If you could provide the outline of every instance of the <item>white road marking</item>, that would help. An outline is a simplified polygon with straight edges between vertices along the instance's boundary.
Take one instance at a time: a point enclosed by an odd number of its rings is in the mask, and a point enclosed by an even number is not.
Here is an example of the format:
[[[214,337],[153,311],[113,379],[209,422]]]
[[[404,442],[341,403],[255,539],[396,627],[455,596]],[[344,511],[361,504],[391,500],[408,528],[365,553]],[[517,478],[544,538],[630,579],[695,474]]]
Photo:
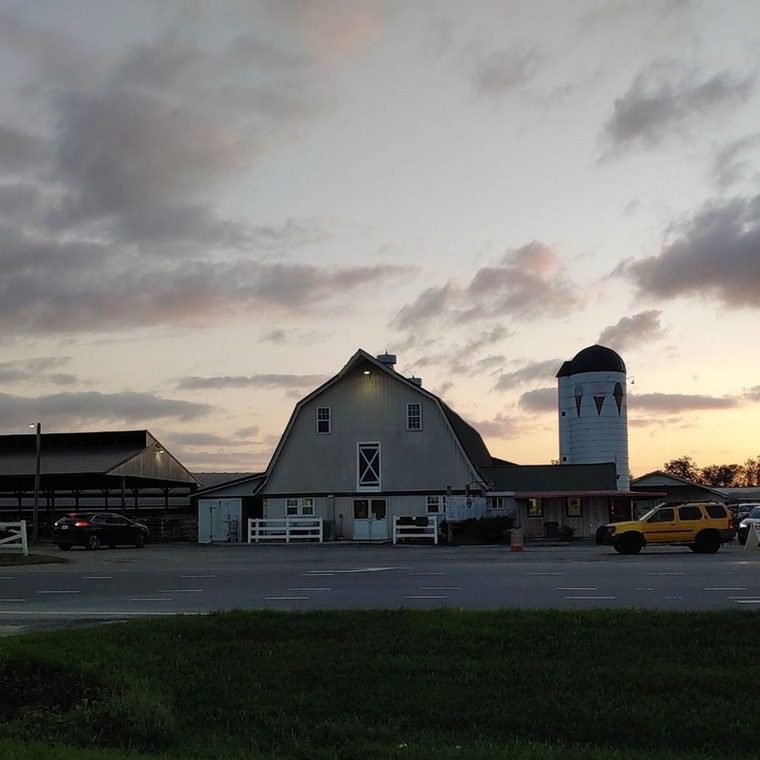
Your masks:
[[[579,596],[574,596],[566,596],[563,598],[570,600],[613,600],[617,597],[613,596],[585,596],[587,595]]]
[[[639,587],[634,590],[639,591],[650,591],[652,592],[656,590],[655,588],[651,587]]]
[[[34,593],[39,594],[77,594],[82,593],[78,590],[39,590]]]
[[[446,599],[448,596],[438,595],[410,595],[402,597],[405,599],[415,600],[434,599]]]
[[[708,591],[744,591],[748,590],[747,587],[708,587],[703,590]]]
[[[15,598],[2,598],[1,600],[0,598],[0,603],[16,603],[25,602],[26,600],[27,599]]]
[[[656,576],[682,576],[686,573],[682,572],[648,572],[647,575]]]
[[[309,571],[303,574],[309,577],[320,576],[331,576],[335,575],[335,572],[329,571]]]
[[[13,580],[16,578],[13,576],[0,576],[0,580]]]
[[[199,592],[203,592],[205,589],[187,588],[189,589],[175,588],[170,589],[162,589],[157,592],[160,593],[182,593]]]
[[[184,612],[180,613],[173,611],[104,611],[100,612],[84,611],[79,611],[75,612],[69,611],[8,611],[0,610],[0,615],[18,615],[38,617],[55,617],[59,616],[74,617],[118,617],[161,616],[202,615],[208,613],[198,612]]]
[[[141,602],[166,601],[172,601],[171,597],[133,597],[128,600],[132,601]]]
[[[308,597],[304,596],[275,596],[271,597],[265,597],[266,600],[274,601],[285,600],[308,600]]]
[[[734,601],[738,604],[760,604],[760,599],[735,599]]]
[[[210,575],[185,575],[179,576],[183,579],[207,579],[214,578],[217,576],[213,575],[209,574]]]
[[[556,587],[555,590],[560,591],[596,591],[599,589],[596,587]]]
[[[84,575],[83,580],[112,580],[114,576],[85,576]]]
[[[441,576],[445,574],[444,572],[412,572],[411,575],[414,576]]]
[[[561,576],[565,574],[564,572],[528,572],[527,575],[536,576]]]
[[[420,587],[420,590],[432,591],[455,590],[461,590],[461,587]]]
[[[360,573],[377,572],[402,569],[397,567],[370,567],[366,568],[344,569],[325,571],[308,571],[304,574],[309,575],[336,574],[347,574]]]
[[[289,588],[286,590],[293,592],[324,592],[331,591],[331,587],[303,587],[301,588]]]
[[[752,600],[760,598],[760,596],[758,595],[753,595],[749,596],[728,596],[727,598],[730,600],[738,601],[743,600]]]

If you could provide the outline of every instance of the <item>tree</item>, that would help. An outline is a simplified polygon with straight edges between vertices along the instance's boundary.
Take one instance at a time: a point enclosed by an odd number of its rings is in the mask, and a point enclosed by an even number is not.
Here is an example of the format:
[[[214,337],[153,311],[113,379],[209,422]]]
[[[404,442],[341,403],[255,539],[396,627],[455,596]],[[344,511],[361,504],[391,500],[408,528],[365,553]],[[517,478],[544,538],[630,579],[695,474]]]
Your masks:
[[[681,478],[699,483],[700,471],[693,459],[688,456],[681,456],[681,457],[671,460],[664,464],[663,471],[680,478]]]
[[[704,467],[699,470],[698,481],[702,484],[713,487],[729,487],[739,485],[739,482],[742,478],[744,468],[740,465],[736,464],[725,464],[721,465],[709,465]]]
[[[753,487],[751,486],[760,486],[760,456],[748,459],[741,468],[740,476],[737,485]]]

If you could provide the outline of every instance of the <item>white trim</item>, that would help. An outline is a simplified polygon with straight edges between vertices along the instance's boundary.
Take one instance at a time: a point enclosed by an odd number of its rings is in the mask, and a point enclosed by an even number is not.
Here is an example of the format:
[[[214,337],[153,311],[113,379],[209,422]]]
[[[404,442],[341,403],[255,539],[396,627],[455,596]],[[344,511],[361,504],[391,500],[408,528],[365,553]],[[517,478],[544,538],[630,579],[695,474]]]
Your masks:
[[[382,449],[381,442],[377,441],[367,441],[365,442],[357,442],[356,447],[356,483],[357,491],[362,492],[378,492],[382,490]],[[367,447],[368,451],[372,447],[378,452],[374,462],[365,457],[364,460],[366,465],[362,473],[362,447]],[[362,484],[361,479],[364,471],[365,476],[369,471],[376,476],[376,481],[369,484]]]
[[[406,430],[412,432],[423,431],[423,406],[421,402],[407,402]],[[418,408],[419,412],[413,416],[410,409],[413,406]],[[413,418],[418,420],[418,426],[415,427],[410,424]]]

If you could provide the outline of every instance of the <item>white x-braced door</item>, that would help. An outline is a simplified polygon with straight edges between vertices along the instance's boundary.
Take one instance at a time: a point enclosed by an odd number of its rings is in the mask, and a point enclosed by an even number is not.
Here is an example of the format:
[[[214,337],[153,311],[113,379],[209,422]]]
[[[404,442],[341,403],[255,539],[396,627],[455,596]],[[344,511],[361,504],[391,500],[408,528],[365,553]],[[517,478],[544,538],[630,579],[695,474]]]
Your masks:
[[[379,490],[381,486],[381,468],[380,447],[380,443],[358,443],[357,480],[358,489],[368,489]]]

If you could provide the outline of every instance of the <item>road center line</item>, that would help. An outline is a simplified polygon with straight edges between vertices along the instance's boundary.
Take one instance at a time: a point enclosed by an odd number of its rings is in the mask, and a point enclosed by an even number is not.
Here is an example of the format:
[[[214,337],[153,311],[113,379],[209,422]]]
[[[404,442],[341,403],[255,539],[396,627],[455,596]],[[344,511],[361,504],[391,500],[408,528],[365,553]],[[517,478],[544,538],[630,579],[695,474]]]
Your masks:
[[[21,603],[26,601],[26,599],[16,598],[0,598],[0,603]]]
[[[686,574],[683,572],[648,572],[647,575],[656,576],[682,576]]]
[[[270,597],[265,597],[265,599],[270,601],[301,600],[308,600],[308,597],[304,596],[274,596]]]
[[[599,589],[596,587],[556,587],[555,590],[560,591],[596,591]]]
[[[185,575],[179,576],[183,579],[207,579],[214,578],[217,576],[213,575],[209,574],[210,575]]]
[[[420,587],[420,590],[431,591],[456,590],[461,590],[461,587]]]
[[[83,580],[112,580],[114,576],[85,576],[84,575]]]
[[[157,592],[160,593],[182,593],[199,592],[203,592],[205,589],[189,588],[185,589],[179,588],[173,588],[171,589],[162,589]]]
[[[289,588],[286,590],[293,592],[324,592],[331,591],[331,587],[302,587],[300,588]]]
[[[746,587],[708,587],[703,590],[708,591],[745,591],[749,589]]]
[[[411,575],[414,576],[441,576],[445,574],[444,572],[412,572]]]
[[[39,594],[77,594],[82,593],[78,590],[39,590],[34,593]]]
[[[528,572],[527,575],[536,576],[561,576],[565,574],[564,572]]]
[[[570,600],[613,600],[617,597],[613,596],[582,596],[578,595],[578,596],[572,595],[574,596],[566,596],[563,598]]]
[[[164,601],[172,601],[171,597],[133,597],[128,600],[132,601],[141,602]]]
[[[440,595],[409,595],[402,598],[407,599],[414,600],[435,599],[446,599],[448,596]]]

